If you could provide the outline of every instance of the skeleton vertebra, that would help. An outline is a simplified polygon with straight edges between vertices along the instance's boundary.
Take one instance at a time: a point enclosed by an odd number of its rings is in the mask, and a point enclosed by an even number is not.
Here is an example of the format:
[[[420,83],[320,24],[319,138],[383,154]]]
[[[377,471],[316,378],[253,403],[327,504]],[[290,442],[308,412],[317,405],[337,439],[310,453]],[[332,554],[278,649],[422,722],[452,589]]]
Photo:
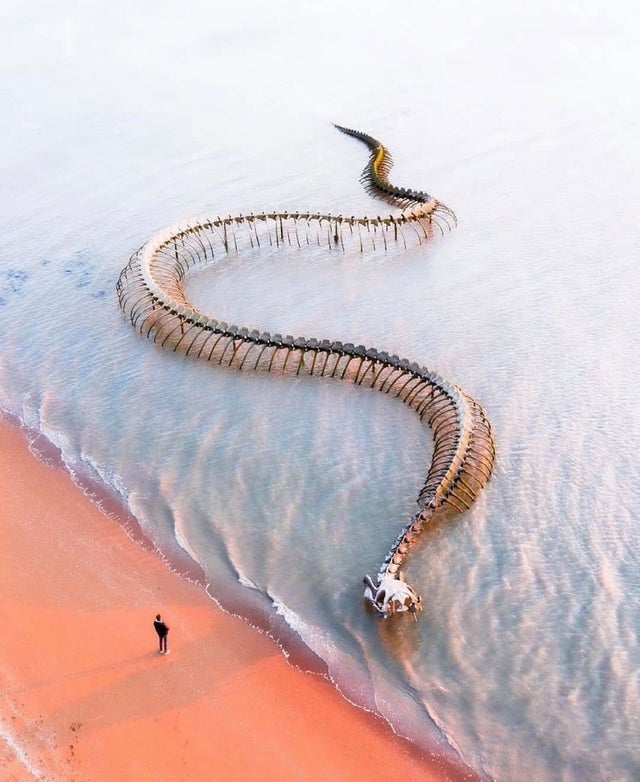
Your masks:
[[[363,173],[369,192],[405,209],[396,215],[356,218],[305,212],[274,212],[187,222],[156,235],[134,254],[120,276],[117,289],[121,308],[136,329],[163,347],[212,362],[237,368],[337,378],[382,391],[408,404],[433,430],[434,446],[430,469],[418,499],[419,510],[401,532],[378,572],[376,584],[368,575],[365,579],[365,599],[383,616],[422,609],[420,596],[402,579],[400,568],[418,534],[435,513],[446,506],[460,513],[468,509],[490,477],[494,458],[494,447],[489,424],[480,405],[454,385],[415,363],[362,345],[275,334],[222,323],[199,312],[185,297],[183,278],[192,268],[208,263],[216,256],[238,251],[244,242],[254,248],[267,241],[272,245],[309,243],[315,229],[315,241],[334,247],[356,242],[362,252],[368,238],[374,247],[400,241],[406,246],[405,230],[410,229],[420,242],[430,236],[433,228],[456,220],[453,212],[430,195],[393,186],[386,178],[392,161],[386,149],[369,135],[337,126],[342,131],[363,141],[371,150],[370,162]]]

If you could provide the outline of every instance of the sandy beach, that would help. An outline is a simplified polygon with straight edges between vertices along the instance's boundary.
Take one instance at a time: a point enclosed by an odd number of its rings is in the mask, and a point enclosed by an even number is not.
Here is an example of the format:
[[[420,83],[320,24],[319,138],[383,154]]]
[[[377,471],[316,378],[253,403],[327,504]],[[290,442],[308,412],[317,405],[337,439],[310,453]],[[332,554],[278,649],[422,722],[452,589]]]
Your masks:
[[[29,451],[24,432],[6,421],[1,427],[0,476],[3,500],[0,579],[0,620],[3,630],[0,657],[1,706],[0,777],[11,782],[36,779],[93,782],[212,780],[358,780],[393,777],[409,781],[475,779],[475,774],[436,755],[428,757],[395,735],[381,721],[347,703],[325,678],[292,668],[272,639],[218,608],[199,585],[176,575],[156,554],[135,542],[116,521],[105,516],[60,468],[42,462]],[[151,620],[159,610],[171,628],[168,657],[159,654]]]

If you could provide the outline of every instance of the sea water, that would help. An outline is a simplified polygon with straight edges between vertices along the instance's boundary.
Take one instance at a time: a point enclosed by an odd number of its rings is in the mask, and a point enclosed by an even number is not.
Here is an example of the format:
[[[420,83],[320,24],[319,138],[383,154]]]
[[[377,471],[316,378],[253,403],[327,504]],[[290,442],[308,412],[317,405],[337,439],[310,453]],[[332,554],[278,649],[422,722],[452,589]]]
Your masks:
[[[116,495],[162,552],[180,548],[202,567],[214,597],[230,590],[259,599],[314,651],[346,697],[385,716],[395,730],[424,747],[439,744],[494,781],[631,780],[640,778],[640,556],[635,540],[640,502],[639,230],[640,30],[637,3],[614,2],[462,3],[266,3],[145,2],[5,2],[0,10],[2,81],[0,332],[0,406],[57,445],[73,474]],[[380,622],[362,610],[362,575],[373,572],[412,512],[429,463],[432,436],[411,411],[382,395],[337,383],[236,373],[163,351],[140,337],[119,313],[114,285],[130,254],[158,229],[192,215],[283,209],[375,215],[390,211],[357,184],[367,150],[332,128],[331,121],[364,130],[384,141],[396,158],[392,182],[429,191],[457,211],[459,227],[425,245],[364,254],[312,248],[232,255],[189,281],[188,293],[200,308],[219,318],[255,328],[362,343],[405,356],[452,380],[482,403],[493,425],[498,456],[492,480],[470,512],[426,531],[408,560],[407,576],[425,599],[419,622]]]

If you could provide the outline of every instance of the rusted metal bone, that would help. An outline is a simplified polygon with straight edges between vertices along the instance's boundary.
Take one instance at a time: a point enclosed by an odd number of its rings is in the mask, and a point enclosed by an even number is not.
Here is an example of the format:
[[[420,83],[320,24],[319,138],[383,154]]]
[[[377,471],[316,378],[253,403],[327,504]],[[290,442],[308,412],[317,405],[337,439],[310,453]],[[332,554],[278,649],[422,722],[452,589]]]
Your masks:
[[[292,375],[330,377],[382,391],[410,406],[431,427],[435,444],[428,473],[418,499],[419,511],[401,531],[379,570],[377,586],[370,578],[367,584],[369,602],[382,614],[420,610],[420,597],[406,585],[402,586],[400,568],[423,527],[441,508],[450,507],[461,513],[470,507],[491,476],[495,452],[490,425],[479,403],[436,374],[405,359],[363,345],[280,335],[231,325],[206,316],[190,304],[184,290],[184,280],[192,270],[243,247],[258,249],[265,244],[264,230],[271,244],[302,247],[314,235],[318,244],[325,240],[329,248],[364,250],[363,234],[368,234],[374,250],[378,234],[386,251],[390,243],[408,243],[402,228],[409,227],[419,243],[430,237],[433,225],[442,232],[458,222],[453,211],[427,193],[393,186],[387,181],[392,162],[388,151],[371,136],[340,127],[342,131],[363,141],[370,149],[370,159],[362,178],[368,190],[405,211],[397,215],[355,218],[307,212],[268,212],[194,221],[153,237],[132,256],[121,274],[116,287],[121,309],[136,330],[163,347],[214,363]],[[257,223],[265,224],[261,240]],[[384,584],[385,600],[379,595]]]

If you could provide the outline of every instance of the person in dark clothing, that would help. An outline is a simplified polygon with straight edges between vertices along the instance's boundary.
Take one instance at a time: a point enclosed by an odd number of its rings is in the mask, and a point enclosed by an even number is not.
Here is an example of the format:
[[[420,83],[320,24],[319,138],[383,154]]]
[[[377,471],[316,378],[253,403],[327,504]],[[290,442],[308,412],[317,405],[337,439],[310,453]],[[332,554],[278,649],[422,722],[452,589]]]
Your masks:
[[[159,639],[159,648],[160,654],[167,654],[170,652],[167,648],[167,638],[170,627],[161,619],[161,614],[157,614],[153,624]]]

